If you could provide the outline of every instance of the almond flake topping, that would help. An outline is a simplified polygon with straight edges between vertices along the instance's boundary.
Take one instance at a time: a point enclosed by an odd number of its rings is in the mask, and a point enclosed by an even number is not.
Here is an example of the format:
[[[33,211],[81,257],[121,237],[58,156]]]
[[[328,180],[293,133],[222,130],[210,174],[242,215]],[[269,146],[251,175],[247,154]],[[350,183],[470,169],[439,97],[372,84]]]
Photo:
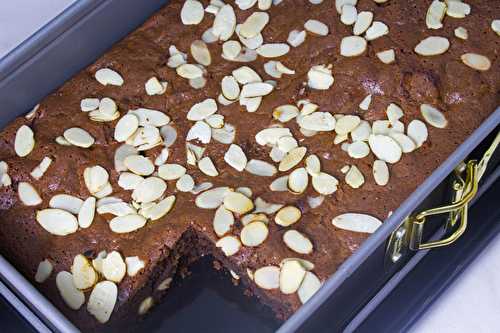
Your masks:
[[[378,21],[373,21],[372,25],[368,29],[365,34],[365,37],[367,41],[371,41],[381,37],[388,34],[389,33],[389,29],[387,25],[382,22]]]
[[[120,119],[117,124],[115,128],[114,136],[115,140],[119,142],[123,142],[130,138],[137,130],[139,126],[139,119],[135,115],[131,114],[127,114]]]
[[[198,162],[198,167],[205,175],[213,177],[218,176],[219,174],[213,162],[210,158],[210,157],[207,156],[203,158]]]
[[[101,323],[106,323],[109,319],[113,311],[117,299],[118,293],[118,289],[116,284],[110,281],[101,281],[95,285],[90,295],[87,305],[87,311],[97,319]]]
[[[317,65],[311,67],[307,74],[308,80],[308,86],[313,89],[323,90],[327,90],[332,86],[334,82],[334,78],[332,74],[331,67],[323,65]]]
[[[326,173],[322,172],[320,172],[317,176],[313,176],[312,181],[313,188],[320,194],[325,195],[329,195],[333,193],[337,190],[338,180],[334,177]]]
[[[359,13],[358,14],[353,29],[353,34],[358,36],[362,34],[371,26],[373,19],[373,13],[368,11],[363,11]]]
[[[277,170],[275,166],[265,161],[253,159],[252,159],[250,160],[249,160],[245,168],[246,171],[252,174],[259,176],[266,177],[270,177],[276,174]]]
[[[307,31],[317,35],[324,36],[328,35],[329,31],[328,26],[320,21],[311,19],[307,21],[306,21],[304,25],[304,27]]]
[[[34,147],[35,143],[34,134],[30,127],[26,125],[22,125],[17,131],[16,133],[14,145],[14,149],[16,153],[19,157],[24,157],[30,154]]]
[[[280,268],[276,266],[265,266],[256,270],[253,275],[253,279],[258,286],[263,289],[270,290],[279,288]]]
[[[302,304],[306,303],[320,288],[321,287],[321,283],[317,276],[314,273],[310,272],[306,272],[305,276],[298,290],[297,289],[297,294]]]
[[[377,157],[379,159],[389,163],[395,163],[399,161],[402,155],[402,151],[400,147],[396,141],[389,136],[381,135],[370,135],[369,140],[369,144],[372,151]]]
[[[288,43],[293,47],[297,47],[299,46],[305,41],[306,37],[306,31],[304,30],[300,31],[296,30],[292,30],[289,34],[287,40]]]
[[[479,54],[473,53],[466,53],[461,56],[461,59],[464,64],[476,70],[481,71],[486,71],[490,69],[491,65],[491,61],[485,56]]]
[[[167,188],[167,184],[161,178],[155,177],[150,177],[143,180],[132,193],[132,197],[136,202],[143,203],[151,202],[156,200],[160,198],[164,193]]]
[[[442,2],[438,0],[434,0],[429,7],[426,14],[426,24],[427,28],[432,29],[439,29],[443,27],[442,21],[446,13],[446,9],[447,7],[446,3]]]
[[[170,212],[174,205],[177,198],[173,195],[167,197],[159,202],[150,206],[151,207],[145,208],[140,210],[140,214],[146,218],[152,221],[158,220],[163,217]]]
[[[133,256],[135,257],[127,257],[126,256],[125,261],[127,268],[127,275],[133,277],[141,270],[145,267],[145,263],[137,256]]]
[[[290,48],[291,47],[284,43],[272,43],[268,44],[264,44],[258,48],[256,50],[258,55],[259,55],[265,58],[273,58],[280,57],[287,54],[289,52]]]
[[[265,12],[254,12],[249,16],[241,26],[239,34],[246,38],[251,38],[256,36],[262,31],[269,21],[269,15]]]
[[[443,113],[436,108],[428,104],[423,104],[420,106],[420,110],[422,115],[426,121],[428,123],[434,127],[439,128],[444,128],[446,127],[448,122],[447,121]]]
[[[491,28],[499,37],[500,35],[500,19],[494,19],[496,20],[492,20],[491,24]]]
[[[348,185],[353,188],[358,188],[364,184],[364,177],[360,170],[355,166],[351,166],[348,172],[346,173],[345,180]]]
[[[196,206],[200,208],[207,209],[215,209],[222,205],[225,197],[231,190],[227,187],[215,187],[217,188],[210,189],[198,195],[195,201]]]
[[[79,254],[79,255],[75,256],[71,267],[71,271],[73,278],[73,282],[76,288],[83,290],[93,287],[97,281],[98,277],[94,269],[91,265],[87,258],[83,255]]]
[[[277,212],[277,213],[275,217],[275,223],[281,226],[286,227],[291,225],[299,221],[302,215],[301,211],[297,208],[293,206],[287,206],[282,208]]]
[[[145,84],[145,88],[147,95],[151,96],[156,95],[161,95],[166,92],[167,84],[167,82],[161,82],[155,77],[151,77]]]
[[[375,232],[378,227],[383,223],[378,219],[369,215],[356,213],[346,213],[338,216],[332,219],[332,223],[335,227],[355,232],[370,233]]]
[[[187,115],[187,119],[193,121],[197,121],[202,120],[213,114],[217,112],[217,105],[214,99],[207,99],[199,103],[194,104],[190,109]]]
[[[237,237],[231,236],[225,236],[217,241],[216,243],[216,247],[221,248],[221,249],[226,256],[231,256],[237,253],[241,246],[241,244]]]
[[[143,156],[139,155],[130,155],[124,159],[124,165],[131,171],[136,175],[145,176],[151,175],[154,171],[155,167],[153,163],[147,158]]]
[[[136,214],[130,214],[123,216],[118,216],[112,219],[109,224],[110,228],[113,232],[121,234],[124,233],[129,233],[137,230],[141,228],[146,224],[146,220],[143,216]]]
[[[52,163],[53,161],[52,159],[48,157],[44,157],[40,164],[34,168],[30,174],[34,179],[39,180],[41,179]],[[1,175],[1,170],[0,173]]]
[[[305,276],[306,271],[302,265],[298,261],[294,260],[290,260],[283,263],[280,272],[279,281],[280,287],[280,291],[284,294],[292,294],[296,292],[299,288]]]
[[[94,219],[96,207],[96,200],[94,197],[90,197],[83,201],[83,202],[77,216],[78,218],[78,223],[80,228],[88,228],[92,223]]]
[[[124,277],[126,273],[126,265],[120,253],[116,251],[113,251],[107,255],[103,260],[102,265],[102,273],[107,280],[115,282],[120,283]]]
[[[216,211],[213,221],[213,227],[215,232],[217,236],[221,237],[228,233],[231,229],[234,224],[234,217],[231,211],[227,210],[222,204]]]
[[[82,112],[89,112],[98,109],[100,102],[101,101],[97,98],[83,98],[80,103],[80,107]]]
[[[366,51],[367,47],[367,41],[363,38],[359,36],[350,36],[342,38],[340,48],[340,55],[347,57],[353,57],[358,56],[362,54]]]
[[[451,17],[458,18],[464,18],[471,13],[471,8],[469,4],[461,2],[462,1],[447,1],[446,15]]]
[[[53,196],[49,202],[49,207],[54,208],[65,210],[73,214],[78,214],[84,201],[79,198],[71,195],[63,194],[59,194]]]
[[[235,100],[239,97],[240,93],[240,88],[237,81],[236,80],[233,76],[226,76],[222,79],[221,83],[222,95],[223,93],[224,97],[230,100]]]
[[[93,137],[86,131],[80,128],[75,127],[73,128],[66,129],[63,135],[66,140],[73,145],[84,148],[88,148],[93,145],[94,141],[95,141]]]
[[[428,137],[428,133],[427,126],[421,121],[416,119],[414,120],[413,120],[409,123],[407,131],[407,135],[416,143],[417,147],[419,147],[426,141]]]
[[[226,209],[235,213],[240,214],[244,214],[250,211],[254,208],[253,202],[249,198],[242,194],[238,192],[229,192],[224,198],[223,202]]]
[[[232,6],[228,4],[222,6],[215,18],[212,29],[212,33],[216,36],[223,41],[229,40],[233,34],[235,30],[236,24],[236,18],[235,13]]]
[[[192,191],[195,185],[194,180],[189,174],[186,174],[182,176],[177,180],[176,185],[177,190],[181,191],[182,192],[188,192]]]
[[[62,271],[57,274],[56,279],[56,285],[59,292],[62,298],[68,307],[74,310],[78,310],[82,306],[85,301],[85,296],[83,292],[79,290],[75,287],[71,273],[66,271]]]
[[[247,158],[241,147],[235,144],[231,144],[224,156],[224,160],[231,166],[240,172],[244,170],[247,164]]]
[[[313,250],[313,246],[310,240],[305,236],[301,233],[295,230],[287,230],[283,235],[283,240],[286,245],[292,250],[298,253],[303,254],[310,254]]]
[[[291,169],[299,163],[301,162],[305,155],[307,151],[307,147],[298,147],[293,149],[288,152],[280,163],[279,166],[279,171],[287,171]]]
[[[258,246],[263,243],[266,239],[268,235],[269,231],[267,225],[260,221],[255,221],[245,225],[241,231],[240,236],[241,242],[246,246],[253,247]]]
[[[42,199],[38,193],[38,191],[30,184],[26,182],[20,182],[18,185],[18,195],[23,204],[27,206],[36,206],[42,203]]]
[[[35,280],[36,282],[41,283],[45,282],[50,276],[51,275],[53,270],[53,265],[47,258],[39,263],[36,274],[35,275]]]
[[[468,38],[468,30],[466,28],[462,27],[456,27],[458,28],[454,29],[454,35],[458,38],[465,40],[469,39]]]
[[[389,170],[386,163],[383,161],[379,160],[375,160],[373,164],[373,173],[374,179],[377,185],[383,186],[387,185],[387,184],[389,180]]]
[[[194,0],[186,0],[181,10],[181,20],[184,25],[196,25],[200,23],[203,19],[204,15],[204,9],[202,3],[198,1]]]
[[[416,46],[414,50],[417,54],[424,56],[432,56],[439,55],[445,53],[448,49],[450,45],[449,40],[444,37],[435,36],[431,36],[424,39],[418,44]]]
[[[342,6],[340,19],[343,24],[348,25],[352,25],[356,22],[357,18],[357,10],[355,6],[349,4],[345,4],[347,5]]]
[[[377,58],[383,63],[386,64],[390,64],[394,62],[395,60],[395,51],[392,49],[388,49],[390,50],[387,50],[376,53]]]
[[[113,70],[108,68],[104,68],[97,71],[96,70],[95,76],[96,80],[101,84],[105,86],[108,85],[122,86],[124,82],[124,81],[120,74]]]
[[[37,211],[36,218],[37,221],[45,230],[54,235],[63,236],[76,232],[78,228],[78,222],[75,216],[66,211],[59,209],[45,209],[43,210]]]

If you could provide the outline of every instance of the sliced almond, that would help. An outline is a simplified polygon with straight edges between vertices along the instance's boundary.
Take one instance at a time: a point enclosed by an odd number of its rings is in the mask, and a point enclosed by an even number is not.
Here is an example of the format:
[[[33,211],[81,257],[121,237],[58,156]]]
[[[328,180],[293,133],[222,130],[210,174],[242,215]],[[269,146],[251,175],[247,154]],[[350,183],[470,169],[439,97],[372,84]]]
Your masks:
[[[325,197],[321,195],[320,196],[312,197],[311,196],[307,197],[307,201],[308,205],[312,208],[311,209],[319,208],[317,207],[321,206],[324,201]]]
[[[147,202],[151,202],[156,200],[160,198],[164,193],[167,188],[167,184],[161,178],[155,177],[150,177],[143,180],[132,193],[132,197],[135,201],[140,203]]]
[[[16,153],[19,157],[24,157],[30,154],[34,147],[35,143],[34,134],[30,127],[26,125],[21,125],[23,126],[19,127],[16,133],[14,145],[14,149]]]
[[[198,164],[199,169],[206,175],[209,176],[214,177],[219,175],[219,173],[216,168],[213,162],[210,158],[211,157],[206,156],[199,161]]]
[[[231,40],[224,42],[224,43],[222,47],[222,53],[223,57],[229,60],[233,60],[235,59],[241,54],[242,48],[241,44],[238,41]]]
[[[361,37],[357,36],[350,36],[342,38],[340,48],[340,53],[342,56],[349,57],[359,56],[365,52],[367,48],[367,43],[365,39]]]
[[[113,232],[121,234],[125,233],[129,233],[137,230],[141,228],[146,224],[146,220],[143,216],[136,214],[129,214],[131,215],[118,216],[112,219],[109,224],[110,228]]]
[[[130,110],[129,113],[137,117],[139,121],[139,126],[146,126],[161,127],[167,125],[170,121],[170,117],[164,113],[160,111],[151,109],[143,108],[139,108],[134,110]]]
[[[196,197],[195,203],[197,207],[205,209],[213,209],[217,208],[222,205],[225,197],[231,190],[227,187],[215,187],[217,188],[210,189],[200,194]]]
[[[240,172],[244,170],[247,164],[247,158],[241,147],[235,144],[231,144],[224,156],[224,160],[231,166]]]
[[[265,96],[272,92],[274,88],[271,84],[267,83],[259,82],[255,82],[257,83],[249,83],[244,85],[241,91],[241,97],[249,98]]]
[[[311,67],[307,74],[308,80],[308,86],[313,89],[322,90],[326,90],[330,88],[334,82],[334,78],[331,69],[323,65],[317,65]]]
[[[199,78],[203,76],[203,70],[199,67],[197,65],[189,64],[183,64],[176,68],[176,73],[180,76],[186,79],[194,79]]]
[[[322,22],[317,20],[309,19],[309,20],[305,22],[304,27],[307,31],[317,35],[324,36],[328,35],[329,31],[329,29],[327,25]]]
[[[224,198],[223,202],[225,208],[235,213],[240,214],[244,214],[250,211],[254,208],[253,202],[249,198],[242,194],[238,192],[229,192]]]
[[[186,173],[186,168],[181,165],[177,164],[163,164],[165,165],[161,165],[158,169],[158,176],[165,180],[174,180],[178,179]]]
[[[211,129],[209,125],[205,122],[203,121],[197,121],[190,129],[187,134],[186,139],[186,141],[197,140],[198,140],[202,143],[206,144],[210,142],[211,138]]]
[[[241,231],[240,236],[241,241],[245,246],[254,247],[258,246],[263,243],[266,239],[269,233],[268,226],[264,223],[259,221],[255,221],[245,225]]]
[[[242,66],[237,69],[232,71],[233,76],[240,84],[244,85],[249,83],[262,82],[262,80],[258,74],[257,72],[256,72],[251,68],[247,66]]]
[[[379,159],[389,163],[395,163],[399,161],[402,155],[402,151],[400,147],[396,141],[389,136],[381,135],[370,135],[369,142],[370,147],[372,151],[377,157]]]
[[[306,37],[306,31],[304,30],[301,31],[297,30],[292,30],[289,34],[287,40],[288,43],[293,47],[297,47],[299,46],[305,41]]]
[[[269,187],[271,191],[280,192],[280,191],[283,192],[288,190],[288,182],[289,176],[287,175],[275,179],[273,182],[272,181]]]
[[[466,28],[462,27],[458,27],[454,29],[454,33],[455,37],[459,38],[463,40],[467,40],[468,38],[468,30]]]
[[[293,206],[288,206],[281,208],[277,213],[275,217],[275,223],[281,226],[287,227],[299,221],[302,215],[301,211],[297,208]]]
[[[358,116],[350,115],[345,115],[336,121],[335,128],[335,132],[340,135],[344,135],[347,134],[356,128],[359,124],[361,120]]]
[[[118,289],[115,283],[108,281],[101,281],[95,285],[90,295],[87,305],[87,311],[97,319],[102,324],[106,323],[109,319],[113,311],[117,299],[118,293]]]
[[[60,209],[65,210],[73,214],[78,214],[80,210],[83,203],[83,202],[84,201],[77,197],[65,194],[61,194],[53,196],[49,202],[49,206],[52,208],[56,208]]]
[[[114,162],[115,170],[119,172],[128,170],[124,163],[125,158],[131,155],[138,155],[138,152],[136,148],[132,146],[127,144],[122,145],[116,149],[114,157]]]
[[[427,28],[432,29],[439,29],[443,27],[442,21],[446,12],[446,3],[442,2],[438,0],[434,0],[429,7],[426,14],[426,24]]]
[[[270,43],[268,44],[264,44],[258,48],[256,50],[258,55],[259,55],[265,58],[273,58],[280,57],[287,54],[290,50],[290,46],[284,43]]]
[[[251,38],[256,36],[262,31],[269,21],[269,15],[265,12],[254,12],[249,16],[241,26],[239,34],[246,38]]]
[[[228,233],[231,229],[234,224],[234,217],[231,211],[227,210],[222,204],[216,211],[213,221],[213,227],[216,234],[221,237]]]
[[[19,198],[24,205],[29,206],[36,206],[42,203],[42,199],[38,193],[38,191],[30,184],[26,182],[20,182],[18,185],[18,194]]]
[[[34,168],[30,174],[34,179],[39,180],[41,179],[52,163],[53,161],[52,159],[48,157],[44,157],[43,159],[38,166]]]
[[[98,109],[99,105],[100,102],[98,98],[83,98],[80,103],[80,107],[82,112],[89,112]]]
[[[410,122],[408,126],[407,135],[416,143],[417,147],[419,147],[427,140],[428,134],[427,126],[422,121],[418,120],[415,119]]]
[[[356,159],[364,158],[365,157],[369,155],[370,149],[368,145],[363,141],[357,141],[351,144],[350,144],[347,151],[349,156]]]
[[[386,64],[390,64],[394,62],[395,60],[395,51],[392,49],[388,49],[390,50],[387,50],[379,52],[376,53],[377,58],[383,63]]]
[[[304,157],[307,151],[307,147],[298,147],[293,149],[288,152],[280,163],[279,166],[279,171],[287,171],[291,169],[299,163],[301,162],[301,161]]]
[[[88,228],[92,223],[94,219],[96,206],[96,199],[93,197],[88,197],[82,204],[80,209],[78,213],[78,223],[81,228]]]
[[[328,112],[313,112],[313,113],[303,116],[297,118],[297,121],[300,127],[304,129],[318,132],[329,131],[333,131],[336,127],[336,121],[334,117]]]
[[[185,174],[179,178],[176,183],[176,189],[182,192],[188,192],[192,191],[195,185],[194,180],[189,174]]]
[[[124,159],[124,165],[131,171],[136,175],[145,176],[151,175],[154,172],[155,168],[154,164],[147,158],[143,156],[139,155],[130,155]]]
[[[92,260],[92,264],[95,270],[101,274],[102,274],[102,263],[103,259],[107,256],[107,252],[105,251],[100,251],[95,259]]]
[[[439,128],[445,128],[447,125],[447,121],[443,113],[436,108],[428,104],[423,104],[420,106],[420,110],[422,115],[426,121],[428,123],[434,127]]]
[[[377,185],[383,186],[387,185],[387,184],[389,180],[389,170],[386,163],[384,161],[380,160],[375,160],[373,164],[373,173],[374,179]]]
[[[86,257],[80,254],[74,257],[73,263],[71,267],[71,273],[73,277],[73,282],[76,288],[83,290],[93,287],[97,281],[98,277],[94,269]]]
[[[204,9],[202,3],[198,1],[194,0],[186,0],[181,10],[180,17],[181,15],[181,20],[184,25],[196,25],[200,23],[203,19],[204,15]]]
[[[314,189],[319,193],[323,195],[329,195],[333,193],[337,190],[338,180],[334,177],[326,173],[322,172],[321,172],[316,176],[312,177],[312,184]]]
[[[313,246],[310,240],[305,236],[301,233],[295,230],[287,230],[283,235],[283,240],[286,245],[292,250],[298,253],[303,254],[310,254],[313,250]]]
[[[68,307],[74,310],[78,310],[82,306],[85,301],[85,296],[83,292],[79,290],[75,287],[71,273],[66,271],[62,271],[57,274],[56,279],[56,285],[59,292],[64,301]]]
[[[321,167],[320,160],[318,156],[313,154],[307,157],[305,161],[305,167],[309,175],[314,176],[315,176],[319,175]]]
[[[234,77],[232,76],[226,76],[222,79],[221,84],[221,86],[222,92],[224,96],[225,97],[230,100],[234,100],[238,98],[240,94],[240,89],[238,83]]]
[[[366,96],[359,105],[360,109],[367,111],[369,107],[371,103],[372,97],[372,95],[370,94]]]
[[[122,188],[126,190],[133,190],[142,182],[144,178],[140,176],[133,173],[127,172],[122,172],[119,177],[118,181],[118,185]]]
[[[358,188],[364,184],[364,177],[360,170],[355,166],[353,165],[346,174],[345,179],[346,183],[353,188]]]
[[[342,6],[342,11],[340,19],[343,24],[348,25],[352,25],[356,22],[357,18],[357,11],[355,6],[349,4],[345,4],[347,5]]]
[[[468,15],[470,14],[471,8],[469,4],[459,1],[449,1],[447,2],[446,15],[448,16],[456,18],[464,18]]]
[[[290,260],[283,263],[280,272],[279,280],[280,290],[283,294],[292,294],[296,292],[299,288],[305,276],[306,271],[298,261]]]
[[[119,201],[115,202],[101,203],[97,208],[97,213],[101,215],[106,214],[110,214],[116,216],[124,216],[137,213],[136,209],[130,204],[126,203],[122,201]]]
[[[119,121],[116,126],[114,136],[115,140],[119,142],[123,142],[127,140],[131,136],[135,133],[139,125],[139,121],[137,117],[131,114],[128,114],[123,117]]]
[[[76,218],[70,213],[60,209],[45,209],[37,212],[36,219],[39,224],[47,231],[52,234],[60,236],[65,236],[72,233],[76,232],[78,228],[78,223]]]
[[[420,42],[416,46],[414,50],[417,54],[424,56],[432,56],[439,55],[445,53],[448,49],[450,45],[448,38],[437,36],[431,36],[424,39]]]
[[[167,82],[161,82],[155,77],[151,77],[145,84],[145,88],[147,95],[151,96],[156,95],[160,95],[164,94],[167,88]]]
[[[359,13],[358,14],[353,29],[353,34],[358,36],[362,34],[371,26],[373,19],[373,13],[369,11],[363,11]]]
[[[298,194],[303,193],[306,189],[308,185],[308,174],[305,168],[298,168],[293,171],[289,176],[288,181],[288,188],[294,193]]]
[[[311,272],[306,272],[305,276],[298,290],[297,289],[297,294],[302,304],[304,304],[319,290],[321,286],[321,282],[315,274]]]
[[[210,52],[207,46],[204,41],[200,40],[196,40],[191,43],[190,50],[193,57],[198,63],[204,66],[209,66],[211,63],[211,57]]]
[[[277,143],[278,149],[279,149],[285,153],[287,153],[294,149],[298,147],[298,143],[296,139],[292,136],[284,136],[280,138],[279,139]]]
[[[113,70],[109,68],[104,68],[96,71],[95,76],[96,80],[101,84],[105,86],[108,85],[122,86],[124,82],[124,81],[120,74]]]
[[[39,283],[43,283],[44,282],[49,278],[52,273],[53,269],[53,265],[47,258],[39,263],[36,274],[35,275],[35,281]]]
[[[265,161],[253,159],[252,159],[250,160],[249,160],[245,168],[246,171],[254,175],[259,176],[266,177],[270,177],[276,174],[277,170],[275,166]]]
[[[176,200],[176,197],[173,195],[171,195],[157,203],[157,204],[152,205],[150,208],[141,210],[140,212],[143,216],[152,221],[158,220],[159,219],[163,217],[170,212],[170,211],[173,207]]]
[[[218,111],[217,110],[217,105],[214,99],[207,99],[203,101],[192,106],[187,115],[187,119],[189,120],[196,121],[202,120],[213,114]]]
[[[486,71],[490,69],[491,65],[491,61],[485,56],[479,54],[473,53],[466,53],[461,56],[461,59],[464,64],[476,70],[481,71]]]
[[[338,216],[332,219],[332,223],[335,227],[355,232],[369,233],[373,233],[383,223],[378,219],[367,214],[351,213],[345,213]]]
[[[116,251],[113,251],[107,255],[103,260],[102,265],[102,273],[106,279],[118,283],[120,283],[124,277],[126,273],[126,265],[120,253]]]
[[[368,29],[365,34],[365,37],[367,41],[371,41],[381,37],[389,33],[389,29],[387,25],[382,22],[378,21],[373,21],[372,25]]]
[[[230,39],[233,34],[235,30],[236,24],[236,16],[232,6],[228,4],[222,6],[216,16],[213,25],[212,29],[212,33],[216,36],[221,40],[225,41]]]
[[[500,19],[494,19],[496,20],[492,20],[491,24],[491,28],[499,37],[500,35]]]
[[[64,131],[64,138],[70,143],[73,145],[84,148],[88,148],[93,145],[95,141],[93,137],[86,131],[80,128],[73,127],[75,128],[70,128]]]
[[[241,246],[241,244],[237,237],[231,236],[225,236],[217,241],[216,243],[216,247],[221,248],[221,249],[226,256],[231,256],[237,253]]]
[[[173,281],[172,277],[168,277],[159,284],[157,288],[158,291],[162,291],[167,290],[170,286],[172,281]]]
[[[276,266],[265,266],[256,270],[253,274],[253,279],[258,286],[263,289],[270,290],[279,288],[280,284],[280,268]]]
[[[296,117],[299,113],[299,109],[294,105],[287,104],[289,105],[283,105],[276,107],[273,111],[273,118],[283,123],[287,122],[291,120]]]
[[[127,275],[131,277],[134,277],[141,270],[145,267],[145,263],[138,256],[135,256],[131,257],[126,257],[125,260],[126,265],[127,269]]]

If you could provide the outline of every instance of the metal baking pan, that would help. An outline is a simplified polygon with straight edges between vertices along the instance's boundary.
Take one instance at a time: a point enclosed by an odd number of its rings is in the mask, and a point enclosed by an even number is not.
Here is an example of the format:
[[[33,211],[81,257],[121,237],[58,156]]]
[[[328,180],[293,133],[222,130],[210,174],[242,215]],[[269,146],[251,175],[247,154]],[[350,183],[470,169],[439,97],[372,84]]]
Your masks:
[[[496,131],[500,120],[500,107],[439,167],[432,174],[385,222],[330,278],[316,295],[284,323],[275,321],[267,310],[243,296],[239,288],[228,288],[229,279],[216,275],[211,276],[205,272],[210,270],[203,262],[194,267],[192,277],[180,282],[178,288],[173,288],[164,303],[138,324],[143,330],[152,331],[171,329],[190,331],[204,329],[204,323],[209,322],[212,329],[215,320],[220,330],[237,327],[251,331],[277,331],[282,332],[305,331],[342,331],[356,315],[416,253],[423,256],[426,252],[403,251],[395,264],[387,260],[386,251],[389,237],[401,227],[405,218],[418,209],[442,204],[448,201],[449,176],[457,165],[466,159],[484,140],[491,141],[492,137],[487,135]],[[40,100],[97,58],[115,43],[132,31],[168,1],[164,0],[81,0],[71,6],[33,36],[0,61],[0,101],[2,108],[0,123],[1,128],[14,118],[27,112]],[[53,331],[69,332],[77,330],[61,313],[4,259],[0,255],[0,278],[18,306],[27,309],[25,317],[35,325],[43,325]],[[423,238],[443,236],[439,224],[447,219],[442,218],[435,221]],[[196,270],[203,270],[205,274],[196,274]],[[482,153],[485,149],[481,146],[477,152]],[[199,275],[204,278],[195,281]]]

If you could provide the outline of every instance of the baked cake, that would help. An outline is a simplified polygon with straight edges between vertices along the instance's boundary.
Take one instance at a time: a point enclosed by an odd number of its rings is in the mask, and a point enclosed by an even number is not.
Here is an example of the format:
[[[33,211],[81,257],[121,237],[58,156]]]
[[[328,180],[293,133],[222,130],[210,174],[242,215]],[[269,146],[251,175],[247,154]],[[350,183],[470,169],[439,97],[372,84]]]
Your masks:
[[[263,303],[271,307],[279,318],[286,319],[308,300],[335,271],[406,197],[499,105],[500,7],[487,0],[464,1],[330,0],[239,0],[225,4],[220,0],[173,0],[134,32],[36,106],[33,111],[11,123],[0,135],[0,251],[82,330],[95,330],[136,320],[164,297],[168,303],[168,287],[176,271],[205,255],[212,256]]]

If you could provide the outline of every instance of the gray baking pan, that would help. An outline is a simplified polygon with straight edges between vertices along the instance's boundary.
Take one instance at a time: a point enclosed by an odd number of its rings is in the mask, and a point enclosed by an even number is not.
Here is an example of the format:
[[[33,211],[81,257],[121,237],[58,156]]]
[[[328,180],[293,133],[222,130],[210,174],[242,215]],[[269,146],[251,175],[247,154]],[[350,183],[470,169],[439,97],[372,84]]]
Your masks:
[[[455,166],[469,155],[500,123],[500,107],[405,201],[379,229],[364,242],[357,252],[346,261],[313,298],[284,323],[278,323],[266,317],[270,311],[259,309],[258,305],[247,307],[248,299],[238,299],[234,294],[242,292],[234,288],[208,286],[197,294],[190,303],[180,296],[177,301],[184,301],[183,307],[169,306],[169,296],[164,302],[171,313],[156,311],[137,325],[149,331],[180,328],[174,326],[190,324],[203,328],[203,319],[214,320],[217,316],[217,312],[209,312],[202,316],[202,309],[220,309],[229,316],[220,316],[221,324],[228,323],[227,329],[234,328],[234,322],[247,331],[275,331],[283,332],[306,331],[341,331],[348,323],[404,265],[403,261],[393,267],[384,267],[384,257],[386,242],[390,235],[408,215],[424,202],[442,203],[446,194],[439,185],[445,182]],[[32,37],[0,61],[0,127],[31,109],[40,100],[97,58],[116,42],[132,31],[168,0],[138,0],[81,0],[71,6]],[[37,321],[55,331],[69,332],[77,330],[60,312],[5,260],[0,257],[0,277],[9,291],[15,294],[24,307],[31,310],[36,316],[32,321],[35,326]],[[196,281],[196,285],[203,283],[227,283],[228,279],[221,281],[209,277],[208,281]],[[181,282],[180,291],[183,284],[189,285],[189,281]],[[189,318],[181,323],[179,318]],[[228,290],[234,290],[228,297]],[[184,325],[183,330],[189,331]]]

